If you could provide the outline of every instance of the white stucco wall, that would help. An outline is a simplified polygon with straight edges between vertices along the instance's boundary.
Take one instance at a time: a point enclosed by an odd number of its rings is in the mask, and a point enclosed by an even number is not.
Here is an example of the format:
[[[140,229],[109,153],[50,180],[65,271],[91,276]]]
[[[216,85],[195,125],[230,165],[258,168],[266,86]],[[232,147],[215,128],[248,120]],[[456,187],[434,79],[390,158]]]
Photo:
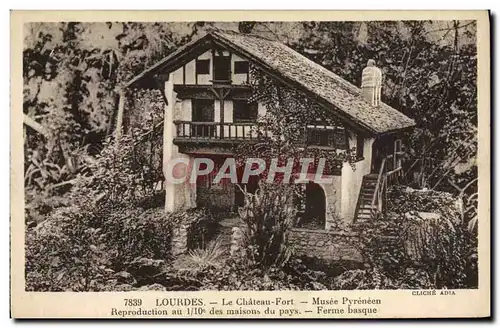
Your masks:
[[[325,216],[326,219],[325,230],[332,230],[335,226],[335,220],[340,219],[341,215],[341,194],[342,176],[325,176],[325,179],[332,179],[334,182],[326,184],[324,183],[318,183],[322,187],[325,194],[325,207],[326,211]]]
[[[355,163],[354,168],[348,163],[344,163],[341,172],[342,177],[341,190],[341,216],[345,221],[349,223],[353,221],[357,203],[364,175],[370,174],[371,167],[372,147],[375,138],[365,138],[363,155],[364,159]],[[351,148],[356,146],[356,134],[349,132],[349,146]]]
[[[180,153],[177,146],[172,143],[175,136],[175,126],[173,122],[174,118],[184,113],[182,104],[184,102],[178,102],[176,98],[176,94],[173,88],[173,76],[165,84],[165,94],[167,98],[168,104],[165,108],[164,122],[163,145],[164,149],[163,154],[163,172],[166,177],[171,175],[170,169],[167,164],[174,159],[179,158],[183,158],[189,160],[193,159],[189,155]],[[165,180],[165,189],[166,193],[165,204],[165,212],[171,212],[185,208],[191,208],[196,206],[196,188],[188,183],[176,184]],[[186,168],[185,172],[188,177],[190,172]],[[182,164],[178,164],[180,168],[186,167]]]

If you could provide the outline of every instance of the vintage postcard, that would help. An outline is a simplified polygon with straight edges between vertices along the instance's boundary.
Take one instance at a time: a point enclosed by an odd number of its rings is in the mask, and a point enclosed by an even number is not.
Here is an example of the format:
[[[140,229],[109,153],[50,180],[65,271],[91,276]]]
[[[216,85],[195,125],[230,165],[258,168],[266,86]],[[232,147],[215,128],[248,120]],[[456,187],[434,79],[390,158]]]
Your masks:
[[[488,11],[156,11],[15,11],[11,12],[12,194],[11,219],[11,316],[17,318],[419,318],[490,317],[490,55]]]

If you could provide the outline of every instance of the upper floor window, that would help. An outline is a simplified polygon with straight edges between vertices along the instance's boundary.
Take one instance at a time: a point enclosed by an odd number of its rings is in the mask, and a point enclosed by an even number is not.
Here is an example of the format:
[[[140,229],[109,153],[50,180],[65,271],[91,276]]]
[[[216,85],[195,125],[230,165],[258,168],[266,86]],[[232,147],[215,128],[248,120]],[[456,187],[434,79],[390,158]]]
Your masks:
[[[257,120],[258,108],[257,103],[254,102],[250,103],[246,100],[233,100],[233,122],[253,122]]]
[[[215,56],[214,59],[214,74],[213,79],[217,81],[230,81],[231,79],[231,61],[229,56]]]
[[[308,124],[306,130],[306,140],[307,144],[311,145],[320,146],[324,146],[339,149],[348,149],[348,141],[346,131],[343,126],[341,126],[334,122],[317,119],[314,123]]]
[[[205,59],[203,60],[196,60],[196,74],[209,74],[210,72],[210,61],[209,59]]]
[[[234,66],[234,73],[237,74],[248,74],[249,72],[249,63],[246,61],[235,61]]]

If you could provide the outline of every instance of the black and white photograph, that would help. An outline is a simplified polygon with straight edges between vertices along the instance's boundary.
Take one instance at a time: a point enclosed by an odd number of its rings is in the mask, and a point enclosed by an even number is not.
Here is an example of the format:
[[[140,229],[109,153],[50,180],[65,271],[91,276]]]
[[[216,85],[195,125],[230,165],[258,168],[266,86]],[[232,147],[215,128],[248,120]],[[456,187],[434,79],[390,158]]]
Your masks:
[[[22,35],[24,224],[24,292],[120,292],[120,296],[137,292],[406,290],[410,295],[453,294],[457,291],[479,289],[479,228],[490,219],[479,215],[478,20],[451,19],[447,20],[290,20],[96,21],[24,22]],[[246,306],[276,304],[243,295],[235,300],[241,311],[227,314],[244,315]],[[365,300],[340,296],[349,313],[364,315],[377,313],[354,308]],[[309,305],[333,304],[325,298],[310,299]],[[319,307],[309,311],[313,315],[327,310]],[[129,305],[142,305],[131,299]]]

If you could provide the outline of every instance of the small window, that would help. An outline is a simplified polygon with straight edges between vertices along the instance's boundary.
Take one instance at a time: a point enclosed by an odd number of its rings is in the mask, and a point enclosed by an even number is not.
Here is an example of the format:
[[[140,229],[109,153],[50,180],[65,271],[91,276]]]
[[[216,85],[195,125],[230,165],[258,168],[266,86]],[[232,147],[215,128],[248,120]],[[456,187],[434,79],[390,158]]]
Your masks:
[[[229,81],[231,78],[231,61],[229,56],[216,56],[214,59],[214,80],[219,81]]]
[[[196,60],[196,74],[209,74],[210,72],[210,60],[208,59],[204,59],[206,60]]]
[[[356,148],[356,155],[357,159],[360,159],[364,157],[363,152],[364,154],[364,139],[363,137],[358,135],[357,137]]]
[[[249,63],[246,61],[236,61],[234,64],[234,73],[237,74],[248,74],[249,70]]]
[[[341,149],[347,149],[348,147],[348,142],[346,133],[345,129],[340,127],[336,127],[334,136],[334,140],[336,148]]]
[[[256,102],[250,103],[246,100],[233,100],[233,122],[251,122],[257,120],[258,107]]]

